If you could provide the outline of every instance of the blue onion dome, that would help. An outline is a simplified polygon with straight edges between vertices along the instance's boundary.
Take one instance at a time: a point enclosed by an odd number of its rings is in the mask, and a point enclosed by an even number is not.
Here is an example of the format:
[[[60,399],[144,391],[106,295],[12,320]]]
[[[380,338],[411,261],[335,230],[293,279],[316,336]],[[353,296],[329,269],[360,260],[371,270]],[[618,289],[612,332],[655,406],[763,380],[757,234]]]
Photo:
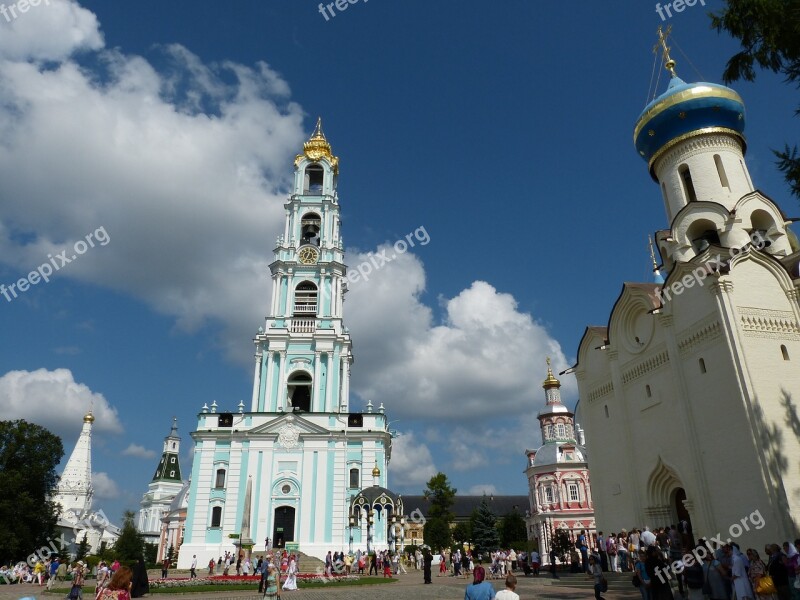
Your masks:
[[[717,84],[702,82],[687,84],[674,74],[667,90],[647,105],[637,121],[634,132],[634,142],[637,151],[646,162],[654,179],[653,166],[657,159],[676,144],[694,136],[709,133],[725,133],[738,137],[744,149],[745,108],[742,99],[733,89]]]

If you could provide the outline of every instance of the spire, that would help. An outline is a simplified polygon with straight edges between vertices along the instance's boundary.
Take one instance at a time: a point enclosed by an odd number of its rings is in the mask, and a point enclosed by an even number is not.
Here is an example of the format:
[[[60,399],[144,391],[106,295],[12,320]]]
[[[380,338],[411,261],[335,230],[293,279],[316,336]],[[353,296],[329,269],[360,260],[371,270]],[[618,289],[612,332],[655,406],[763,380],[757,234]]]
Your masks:
[[[170,434],[169,438],[170,437],[178,437],[177,432],[177,417],[173,417],[173,421]]]
[[[658,284],[662,284],[665,282],[664,278],[660,272],[657,263],[655,256],[654,243],[652,238],[649,234],[648,238],[650,255],[652,264],[654,283]]]
[[[296,156],[295,163],[295,168],[305,158],[313,162],[317,162],[324,158],[328,160],[335,173],[338,173],[338,157],[333,155],[331,145],[327,140],[322,129],[322,118],[318,116],[318,120],[312,134],[308,141],[304,143],[303,149],[303,153]]]
[[[547,376],[542,385],[542,387],[546,390],[553,388],[560,388],[561,385],[559,380],[554,376],[551,366],[551,360],[548,356],[546,360],[547,366]]]
[[[169,435],[164,438],[163,453],[156,471],[151,481],[182,482],[179,459],[180,443],[181,439],[177,431],[177,417],[173,417],[172,425]]]
[[[90,410],[83,418],[83,423],[80,435],[61,476],[53,500],[62,505],[63,513],[72,512],[78,516],[90,511],[93,493],[91,475],[91,430],[95,418]]]
[[[678,78],[675,70],[676,62],[670,57],[670,48],[667,44],[667,41],[672,29],[672,25],[669,25],[665,33],[659,25],[657,33],[660,41],[653,47],[653,52],[657,54],[659,50],[659,46],[661,47],[662,55],[665,62],[665,69],[670,72],[673,78]]]

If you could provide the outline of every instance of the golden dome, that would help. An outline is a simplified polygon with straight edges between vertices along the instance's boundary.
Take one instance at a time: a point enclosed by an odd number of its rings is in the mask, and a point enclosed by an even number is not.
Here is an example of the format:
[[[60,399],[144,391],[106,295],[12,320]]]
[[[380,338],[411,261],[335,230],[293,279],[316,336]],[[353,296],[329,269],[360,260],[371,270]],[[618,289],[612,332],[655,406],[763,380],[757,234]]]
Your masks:
[[[334,173],[338,173],[338,157],[333,155],[331,145],[327,140],[322,130],[322,120],[319,116],[314,132],[307,142],[304,143],[303,154],[297,155],[295,162],[296,167],[305,157],[310,160],[316,162],[323,158],[327,158],[333,169]]]
[[[549,389],[555,387],[560,388],[560,382],[554,375],[551,368],[550,364],[551,362],[549,356],[546,361],[548,366],[547,376],[543,383],[542,387],[545,389]]]
[[[381,473],[381,472],[376,462],[372,472],[373,477],[379,477]]]
[[[85,415],[83,419],[84,424],[85,423],[92,423],[95,421],[95,417],[93,415],[91,411]]]

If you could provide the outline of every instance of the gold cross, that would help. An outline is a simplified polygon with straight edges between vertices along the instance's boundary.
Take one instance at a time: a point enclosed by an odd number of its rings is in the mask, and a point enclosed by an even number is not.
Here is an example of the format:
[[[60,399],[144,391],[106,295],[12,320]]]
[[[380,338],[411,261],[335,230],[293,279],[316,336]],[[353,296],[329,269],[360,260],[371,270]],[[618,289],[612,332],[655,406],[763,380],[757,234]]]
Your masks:
[[[665,33],[659,25],[657,33],[660,41],[654,45],[653,52],[657,54],[660,46],[662,50],[665,63],[665,68],[670,72],[673,77],[676,77],[675,67],[676,63],[670,56],[670,48],[667,44],[667,40],[672,30],[672,25],[669,25]]]

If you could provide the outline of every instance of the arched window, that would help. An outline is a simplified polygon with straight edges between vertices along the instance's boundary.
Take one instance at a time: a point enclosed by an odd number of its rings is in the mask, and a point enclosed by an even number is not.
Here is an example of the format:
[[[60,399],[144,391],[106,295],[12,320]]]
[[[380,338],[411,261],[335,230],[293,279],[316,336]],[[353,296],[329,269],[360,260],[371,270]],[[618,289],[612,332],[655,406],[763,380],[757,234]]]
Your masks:
[[[751,222],[752,228],[750,233],[752,244],[759,249],[764,249],[770,247],[772,242],[768,235],[769,231],[774,227],[774,222],[772,218],[766,211],[760,210],[756,210],[751,215]]]
[[[690,226],[687,232],[687,236],[690,240],[695,250],[698,254],[703,252],[711,245],[721,245],[719,235],[715,225],[712,221],[705,219],[699,219]]]
[[[714,160],[720,181],[722,187],[726,188],[730,191],[730,186],[720,155],[716,154],[714,156]]]
[[[306,213],[301,220],[301,244],[311,244],[316,246],[320,246],[321,217],[315,213]]]
[[[556,427],[556,434],[559,439],[562,439],[566,437],[566,431],[564,423],[558,423]]]
[[[307,412],[311,410],[311,391],[312,379],[310,374],[304,371],[299,371],[290,375],[288,382],[288,399],[293,411],[300,411]]]
[[[317,164],[313,164],[308,166],[305,171],[305,193],[321,193],[323,189],[324,173],[323,167]]]
[[[315,283],[308,281],[303,281],[295,288],[294,310],[294,314],[317,314],[317,309],[318,288]]]
[[[222,510],[222,506],[213,506],[211,514],[211,520],[210,527],[221,527]]]
[[[226,473],[226,469],[221,468],[216,471],[215,488],[225,488]]]
[[[688,203],[697,201],[697,195],[694,187],[690,170],[687,164],[681,164],[678,170],[683,186],[685,197]]]
[[[705,362],[703,358],[700,358],[699,361],[700,372],[703,374],[705,374],[707,372]]]
[[[781,345],[781,350],[782,356],[784,361],[789,361],[790,359],[787,347],[785,345]]]
[[[358,468],[351,468],[349,472],[349,487],[352,488],[356,488],[356,489],[360,487],[360,483],[359,470]]]

